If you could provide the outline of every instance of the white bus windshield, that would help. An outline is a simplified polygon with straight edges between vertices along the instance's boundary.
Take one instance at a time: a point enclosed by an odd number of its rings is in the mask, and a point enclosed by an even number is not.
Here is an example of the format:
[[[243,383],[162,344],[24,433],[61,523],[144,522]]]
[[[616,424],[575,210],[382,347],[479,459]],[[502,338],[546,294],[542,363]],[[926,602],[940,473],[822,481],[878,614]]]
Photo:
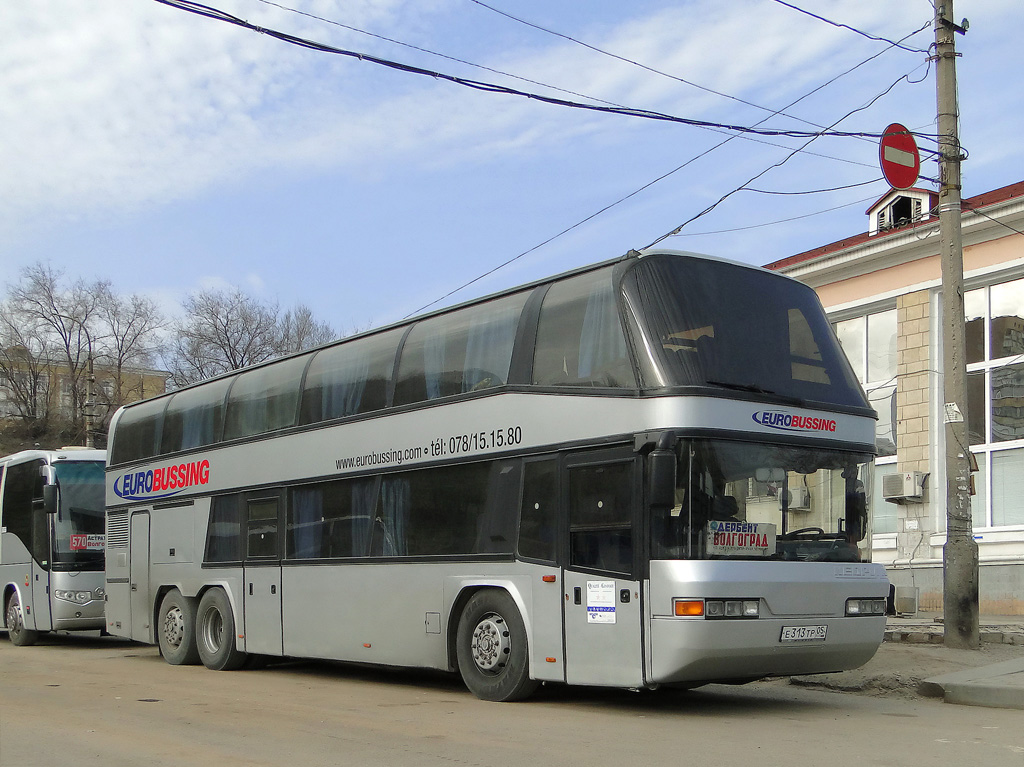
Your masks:
[[[104,557],[104,463],[92,461],[88,462],[62,462],[54,464],[59,492],[59,502],[53,525],[53,566],[73,565],[77,568],[102,569]]]
[[[870,560],[867,501],[871,490],[865,486],[872,460],[870,455],[817,448],[710,440],[698,440],[682,443],[677,472],[676,506],[655,514],[651,521],[652,559],[739,559],[805,561],[861,562]]]

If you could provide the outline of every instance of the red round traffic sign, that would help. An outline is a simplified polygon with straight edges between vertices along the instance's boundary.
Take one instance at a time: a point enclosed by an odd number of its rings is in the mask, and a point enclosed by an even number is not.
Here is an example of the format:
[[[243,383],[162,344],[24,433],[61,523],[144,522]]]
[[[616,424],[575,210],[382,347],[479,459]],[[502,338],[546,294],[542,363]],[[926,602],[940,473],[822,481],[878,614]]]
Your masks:
[[[881,139],[879,149],[879,157],[881,169],[886,180],[894,189],[908,189],[916,183],[920,172],[920,157],[914,137],[906,127],[895,122],[886,128]]]

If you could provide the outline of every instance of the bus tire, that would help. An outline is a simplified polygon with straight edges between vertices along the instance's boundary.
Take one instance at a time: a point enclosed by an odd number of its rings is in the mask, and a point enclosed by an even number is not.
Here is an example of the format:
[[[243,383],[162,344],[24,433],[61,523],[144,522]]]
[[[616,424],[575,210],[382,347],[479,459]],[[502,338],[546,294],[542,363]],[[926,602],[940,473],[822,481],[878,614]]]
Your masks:
[[[216,587],[208,590],[201,599],[196,618],[196,641],[201,662],[208,668],[214,670],[234,670],[239,668],[246,662],[247,654],[236,649],[235,634],[235,623],[229,600],[224,590]]]
[[[39,636],[39,631],[26,628],[18,594],[12,593],[6,607],[5,617],[9,640],[16,646],[29,646],[35,644]]]
[[[457,629],[456,652],[459,671],[466,685],[472,693],[482,700],[505,702],[523,700],[535,691],[539,683],[529,677],[528,646],[525,625],[512,597],[502,589],[485,589],[472,595],[461,615]]]
[[[184,598],[178,589],[173,589],[166,594],[161,602],[157,624],[157,634],[159,650],[165,661],[172,665],[197,665],[200,661],[196,637],[196,599]]]

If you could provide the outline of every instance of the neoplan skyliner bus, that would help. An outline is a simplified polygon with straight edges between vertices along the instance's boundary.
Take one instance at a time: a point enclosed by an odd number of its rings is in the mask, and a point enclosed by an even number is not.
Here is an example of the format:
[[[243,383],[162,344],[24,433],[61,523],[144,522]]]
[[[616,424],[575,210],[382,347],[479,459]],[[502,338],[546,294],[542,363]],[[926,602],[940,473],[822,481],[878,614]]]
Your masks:
[[[27,450],[0,459],[0,584],[3,590],[3,625],[14,645],[31,645],[38,639],[40,633],[57,630],[91,630],[104,629],[104,451],[73,448],[55,450]]]
[[[636,253],[208,381],[124,408],[113,418],[107,475],[107,630],[159,646],[167,662],[231,670],[263,656],[290,656],[457,670],[473,694],[488,700],[520,700],[544,682],[643,688],[696,685],[850,669],[870,660],[882,640],[887,582],[882,566],[869,563],[868,512],[876,419],[811,288],[766,270],[690,254]]]

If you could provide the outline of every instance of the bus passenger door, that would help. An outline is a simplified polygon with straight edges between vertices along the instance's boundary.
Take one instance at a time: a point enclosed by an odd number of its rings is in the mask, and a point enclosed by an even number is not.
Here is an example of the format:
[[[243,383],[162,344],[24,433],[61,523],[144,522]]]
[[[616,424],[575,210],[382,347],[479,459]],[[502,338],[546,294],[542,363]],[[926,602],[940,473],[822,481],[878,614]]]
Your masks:
[[[246,556],[244,566],[244,631],[246,652],[279,656],[283,654],[280,545],[280,495],[273,491],[256,493],[248,498],[246,506]]]
[[[641,590],[638,553],[640,538],[636,530],[640,497],[639,462],[630,450],[573,455],[566,463],[563,486],[568,527],[564,555],[566,682],[576,684],[595,684],[636,688],[643,684],[643,651]]]
[[[130,519],[129,581],[130,587],[130,638],[136,641],[153,642],[155,637],[151,621],[153,611],[150,601],[150,581],[149,572],[150,550],[150,513],[146,511],[132,513]]]

